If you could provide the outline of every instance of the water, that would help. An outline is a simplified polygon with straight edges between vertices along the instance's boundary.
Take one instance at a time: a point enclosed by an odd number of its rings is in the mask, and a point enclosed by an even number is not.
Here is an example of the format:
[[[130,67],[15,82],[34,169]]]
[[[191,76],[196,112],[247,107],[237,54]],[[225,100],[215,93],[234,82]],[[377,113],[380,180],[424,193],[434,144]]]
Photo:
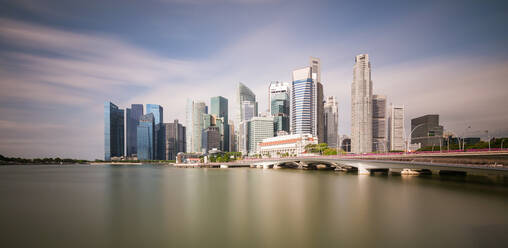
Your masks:
[[[456,247],[508,247],[508,187],[504,185],[489,185],[434,178],[385,176],[359,176],[327,171],[317,171],[245,169],[179,169],[170,167],[146,165],[139,166],[0,166],[0,247]]]

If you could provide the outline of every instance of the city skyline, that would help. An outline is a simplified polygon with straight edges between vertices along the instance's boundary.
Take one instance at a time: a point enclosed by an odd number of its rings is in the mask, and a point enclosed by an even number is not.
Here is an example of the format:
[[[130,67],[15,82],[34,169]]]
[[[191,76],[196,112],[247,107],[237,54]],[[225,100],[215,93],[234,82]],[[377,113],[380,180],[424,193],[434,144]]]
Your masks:
[[[490,135],[499,136],[508,134],[508,110],[491,107],[502,105],[508,88],[506,84],[508,62],[504,45],[508,39],[505,30],[492,39],[485,27],[494,28],[502,23],[497,2],[487,7],[466,3],[459,6],[455,4],[407,6],[404,13],[395,7],[375,20],[366,20],[351,28],[337,23],[347,19],[348,14],[333,21],[330,17],[341,16],[325,9],[338,10],[333,3],[322,3],[316,6],[322,16],[316,17],[321,26],[316,29],[318,47],[293,40],[297,33],[294,13],[302,13],[306,8],[305,2],[292,6],[293,14],[284,13],[274,20],[275,12],[284,8],[281,3],[269,3],[217,4],[211,7],[222,13],[234,9],[239,15],[249,9],[257,13],[274,8],[263,15],[270,17],[272,21],[258,21],[255,25],[240,17],[238,26],[233,25],[232,31],[224,31],[228,25],[215,14],[210,21],[227,34],[223,39],[207,33],[201,34],[216,44],[223,43],[218,50],[194,39],[199,28],[188,22],[192,16],[181,14],[188,30],[160,39],[161,44],[154,44],[158,37],[154,36],[159,25],[168,23],[159,12],[150,20],[148,42],[139,39],[139,26],[134,25],[135,33],[120,29],[114,20],[123,20],[115,15],[104,28],[91,20],[94,14],[87,8],[81,9],[58,5],[58,1],[50,1],[47,8],[38,4],[29,8],[21,3],[12,2],[1,12],[0,27],[2,66],[9,69],[2,70],[0,134],[4,137],[0,142],[0,150],[3,155],[30,157],[73,157],[93,159],[103,157],[103,123],[102,102],[111,101],[124,109],[132,103],[155,103],[161,105],[168,120],[177,119],[185,123],[185,99],[189,98],[208,102],[210,97],[220,95],[230,99],[230,119],[235,116],[235,87],[238,82],[244,82],[258,98],[260,113],[269,109],[266,88],[270,81],[290,82],[291,71],[308,65],[309,56],[318,57],[323,63],[321,71],[325,97],[335,96],[339,104],[339,134],[350,134],[350,99],[351,69],[356,55],[366,53],[371,57],[374,93],[388,96],[388,102],[405,105],[405,126],[409,128],[411,119],[428,114],[439,114],[441,125],[461,135],[471,126],[470,135],[484,135],[475,131],[489,130]],[[196,1],[194,4],[170,3],[163,5],[166,9],[176,6],[178,11],[197,9],[198,14],[211,6]],[[341,12],[357,8],[361,4],[346,4]],[[128,14],[132,5],[119,8],[119,15]],[[70,17],[77,11],[82,11],[88,19]],[[465,33],[453,39],[447,32]],[[384,36],[374,29],[374,25],[391,36]],[[279,37],[268,41],[264,38],[261,46],[259,37]],[[434,17],[430,23],[422,20],[426,17]],[[450,19],[465,21],[459,25]],[[360,34],[353,28],[365,28]],[[227,42],[223,42],[233,36],[240,37]],[[429,45],[429,40],[436,41],[436,45]],[[191,46],[182,45],[190,39]],[[179,14],[173,14],[169,18],[176,18]],[[375,39],[368,41],[365,36]],[[197,20],[198,25],[205,21]],[[19,74],[20,69],[27,73]]]

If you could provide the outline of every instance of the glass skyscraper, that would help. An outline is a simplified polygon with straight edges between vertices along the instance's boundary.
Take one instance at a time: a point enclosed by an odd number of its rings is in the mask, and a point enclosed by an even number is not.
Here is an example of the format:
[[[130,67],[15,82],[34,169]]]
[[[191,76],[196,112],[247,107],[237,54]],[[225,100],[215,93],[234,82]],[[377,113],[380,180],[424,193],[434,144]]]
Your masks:
[[[186,115],[186,143],[187,149],[185,150],[189,153],[194,153],[201,152],[202,144],[202,132],[204,124],[203,117],[205,113],[206,109],[206,103],[199,101],[194,101],[189,99],[187,100]]]
[[[324,122],[325,126],[324,131],[325,131],[324,135],[325,139],[323,142],[328,144],[330,148],[331,147],[335,147],[339,146],[338,142],[338,103],[334,97],[330,95],[324,105],[324,117],[325,121]]]
[[[104,149],[105,155],[104,159],[107,161],[111,160],[112,157],[119,157],[124,156],[124,110],[117,108],[119,107],[111,102],[107,101],[104,105]]]
[[[221,124],[223,125],[219,127],[221,131],[221,150],[224,151],[229,151],[230,143],[229,135],[229,131],[228,106],[228,99],[224,97],[221,96],[211,97],[211,102],[210,106],[211,110],[211,114],[215,116],[217,118],[222,118]]]
[[[126,108],[126,145],[127,151],[126,156],[132,156],[137,153],[137,126],[141,117],[144,114],[143,109],[143,104],[132,104],[130,108]]]
[[[312,71],[311,67],[306,67],[301,69],[293,71],[293,78],[291,95],[292,93],[291,125],[292,133],[297,134],[311,134],[315,136],[317,132],[316,127],[316,115],[314,98],[316,97],[315,87],[312,78]]]
[[[155,156],[154,145],[155,141],[154,133],[155,119],[153,113],[149,113],[142,116],[137,127],[137,151],[138,151],[137,155],[139,160],[153,160]]]
[[[152,113],[154,117],[154,136],[155,134],[154,143],[154,159],[160,160],[164,160],[165,158],[165,140],[164,136],[165,134],[163,122],[163,110],[162,106],[155,104],[147,104],[146,107],[146,113]]]
[[[276,81],[270,83],[269,90],[269,95],[270,113],[274,118],[274,133],[276,134],[280,131],[290,132],[289,123],[290,107],[290,92],[291,84]]]

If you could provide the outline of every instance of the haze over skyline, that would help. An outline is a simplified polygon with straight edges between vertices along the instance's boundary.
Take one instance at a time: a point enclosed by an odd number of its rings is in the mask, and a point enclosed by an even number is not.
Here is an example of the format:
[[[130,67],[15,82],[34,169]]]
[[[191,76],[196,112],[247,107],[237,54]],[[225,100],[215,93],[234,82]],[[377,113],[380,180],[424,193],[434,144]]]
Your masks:
[[[321,58],[324,96],[336,96],[339,103],[339,134],[350,134],[352,72],[355,55],[368,52],[371,60],[374,94],[387,95],[387,102],[405,106],[407,128],[411,118],[427,114],[439,114],[442,126],[461,135],[471,125],[468,135],[485,137],[484,130],[495,136],[508,135],[508,81],[508,34],[506,30],[508,7],[503,1],[461,1],[408,3],[404,1],[354,1],[339,3],[332,1],[272,1],[266,0],[182,1],[43,1],[20,0],[16,1],[1,1],[0,22],[0,154],[9,156],[36,157],[68,157],[94,159],[103,157],[103,102],[109,99],[124,109],[132,103],[159,104],[164,107],[165,123],[177,119],[184,124],[186,98],[209,101],[211,97],[221,95],[229,99],[230,116],[234,116],[235,91],[238,81],[245,84],[257,94],[260,112],[268,108],[268,88],[270,81],[290,81],[292,70],[306,66],[310,56]]]

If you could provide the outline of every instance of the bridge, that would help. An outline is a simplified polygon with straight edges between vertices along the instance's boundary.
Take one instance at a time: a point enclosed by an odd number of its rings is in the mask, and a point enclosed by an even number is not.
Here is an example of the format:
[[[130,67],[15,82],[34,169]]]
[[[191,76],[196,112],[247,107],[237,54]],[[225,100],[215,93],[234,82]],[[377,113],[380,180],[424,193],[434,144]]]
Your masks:
[[[177,167],[209,167],[232,168],[241,167],[274,168],[315,169],[349,171],[357,172],[359,174],[368,174],[378,172],[387,172],[405,174],[436,173],[441,174],[459,174],[476,173],[485,174],[508,175],[508,150],[489,151],[458,152],[418,153],[405,154],[401,153],[357,155],[321,156],[308,156],[277,158],[247,159],[224,163],[214,163],[190,165],[174,165]]]

